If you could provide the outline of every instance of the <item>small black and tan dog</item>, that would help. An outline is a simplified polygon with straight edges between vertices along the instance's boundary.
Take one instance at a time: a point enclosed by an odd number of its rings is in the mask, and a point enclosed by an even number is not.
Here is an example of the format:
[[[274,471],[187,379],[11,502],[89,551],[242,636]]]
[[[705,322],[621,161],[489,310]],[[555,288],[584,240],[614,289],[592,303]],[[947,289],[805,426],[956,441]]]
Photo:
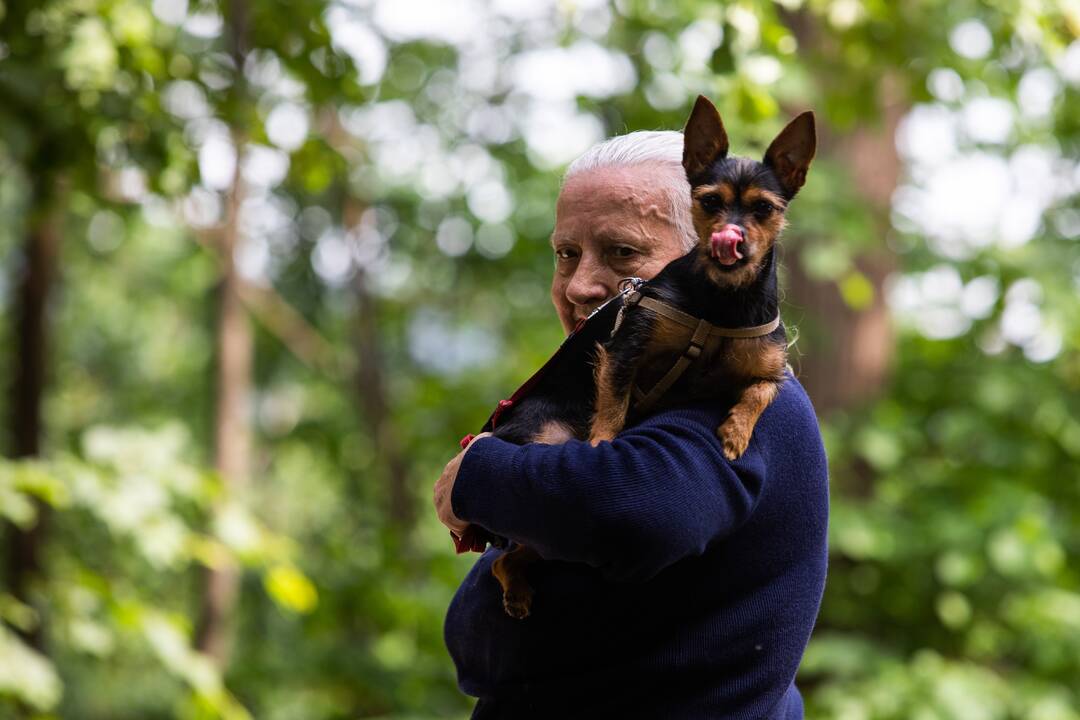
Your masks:
[[[691,186],[693,222],[699,238],[695,250],[672,262],[627,299],[630,309],[610,341],[599,350],[596,369],[597,397],[589,440],[594,444],[611,439],[624,427],[627,417],[655,409],[660,404],[713,398],[731,408],[717,432],[726,456],[732,461],[744,454],[759,416],[775,397],[782,382],[787,361],[786,333],[780,320],[775,244],[786,224],[785,211],[803,183],[817,147],[813,114],[807,111],[791,121],[771,143],[761,162],[728,155],[729,140],[716,107],[700,95],[685,128],[683,163]]]
[[[787,357],[786,333],[780,320],[775,244],[786,224],[785,211],[803,184],[816,147],[814,117],[805,111],[785,127],[768,148],[761,162],[728,155],[729,140],[716,107],[700,95],[685,128],[683,164],[691,186],[693,222],[698,236],[697,247],[646,282],[635,281],[625,289],[617,319],[609,303],[552,360],[553,369],[493,426],[495,436],[516,442],[557,442],[570,436],[596,443],[613,439],[630,418],[640,418],[663,407],[691,401],[715,401],[731,409],[717,431],[725,456],[734,461],[746,451],[759,416],[776,396],[783,380]],[[492,571],[504,590],[504,606],[509,615],[523,619],[529,614],[533,595],[524,570],[539,557],[532,549],[518,545],[495,560]],[[585,370],[595,342],[594,375]]]

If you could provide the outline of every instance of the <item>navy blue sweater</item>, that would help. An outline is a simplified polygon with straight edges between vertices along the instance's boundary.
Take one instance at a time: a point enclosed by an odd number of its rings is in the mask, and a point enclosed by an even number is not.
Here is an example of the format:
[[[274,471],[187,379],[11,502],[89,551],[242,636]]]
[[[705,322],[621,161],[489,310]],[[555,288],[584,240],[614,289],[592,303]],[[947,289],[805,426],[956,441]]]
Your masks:
[[[715,431],[725,411],[704,405],[660,412],[595,448],[585,443],[515,445],[492,437],[476,441],[464,457],[450,498],[456,516],[536,549],[544,559],[528,569],[535,592],[531,617],[518,621],[503,613],[500,587],[489,571],[501,551],[490,547],[477,561],[450,604],[444,635],[463,692],[480,698],[473,718],[711,718],[792,720],[802,718],[802,702],[793,680],[816,617],[825,581],[828,496],[826,460],[814,411],[801,385],[789,375],[774,403],[762,414],[746,453],[735,463],[725,459]]]

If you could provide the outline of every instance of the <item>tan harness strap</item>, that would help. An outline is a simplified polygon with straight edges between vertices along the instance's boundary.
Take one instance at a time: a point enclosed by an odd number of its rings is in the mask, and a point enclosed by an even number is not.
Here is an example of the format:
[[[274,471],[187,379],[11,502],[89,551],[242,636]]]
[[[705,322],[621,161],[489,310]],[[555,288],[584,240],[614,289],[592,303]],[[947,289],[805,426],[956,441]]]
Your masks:
[[[645,307],[660,315],[689,328],[696,328],[700,323],[704,323],[708,329],[707,336],[712,337],[743,338],[753,338],[770,334],[779,327],[780,319],[779,314],[771,321],[762,325],[743,328],[726,328],[715,326],[679,310],[667,304],[653,298],[643,296],[637,302],[640,306]]]

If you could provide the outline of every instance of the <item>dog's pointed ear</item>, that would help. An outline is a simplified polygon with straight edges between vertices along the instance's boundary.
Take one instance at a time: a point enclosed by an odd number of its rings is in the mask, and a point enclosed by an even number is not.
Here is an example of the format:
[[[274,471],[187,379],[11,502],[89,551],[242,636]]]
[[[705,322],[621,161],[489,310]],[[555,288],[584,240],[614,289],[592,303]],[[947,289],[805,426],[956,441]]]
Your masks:
[[[790,122],[771,143],[764,156],[764,164],[770,167],[776,175],[789,199],[795,195],[805,182],[807,172],[816,151],[816,134],[814,114],[807,110]]]
[[[683,164],[688,178],[693,178],[709,168],[718,160],[726,157],[729,145],[728,138],[719,114],[714,105],[703,96],[699,95],[684,130],[684,143]]]

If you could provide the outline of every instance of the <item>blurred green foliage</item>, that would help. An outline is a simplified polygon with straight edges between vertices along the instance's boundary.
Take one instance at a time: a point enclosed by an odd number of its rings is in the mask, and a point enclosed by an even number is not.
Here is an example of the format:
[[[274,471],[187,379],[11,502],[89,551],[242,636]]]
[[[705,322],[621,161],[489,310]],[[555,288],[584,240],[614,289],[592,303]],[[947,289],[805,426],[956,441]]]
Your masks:
[[[857,719],[1080,719],[1080,345],[1077,171],[1080,13],[1072,3],[835,0],[543,2],[190,2],[183,0],[1,0],[0,13],[0,375],[8,377],[18,345],[12,329],[26,234],[39,217],[55,217],[61,229],[60,276],[48,306],[49,360],[43,457],[0,464],[0,516],[18,528],[32,527],[42,506],[51,508],[44,569],[27,604],[0,587],[0,717],[226,718],[465,717],[471,702],[458,692],[442,639],[442,614],[472,558],[457,557],[430,509],[430,488],[463,433],[477,429],[492,406],[542,362],[561,338],[548,298],[550,233],[561,168],[591,141],[627,130],[680,127],[697,92],[717,99],[738,154],[760,151],[795,108],[814,107],[829,138],[792,213],[788,261],[814,280],[835,284],[846,305],[859,312],[890,292],[898,341],[889,381],[872,398],[822,417],[833,475],[832,561],[821,618],[800,675],[810,717]],[[278,310],[255,311],[254,478],[244,490],[228,490],[211,468],[215,295],[221,264],[206,238],[220,231],[237,154],[247,189],[239,263],[250,284],[279,298]],[[938,193],[932,149],[943,155],[1002,161],[1016,175],[1033,147],[1053,160],[1055,184],[1023,241],[960,242],[899,202],[913,192]],[[891,216],[868,204],[844,150],[852,131],[880,122],[882,88],[889,85],[904,106],[953,118],[915,137]],[[203,570],[221,563],[245,568],[231,664],[221,673],[192,647]],[[791,296],[802,352],[813,353],[833,318]],[[391,513],[394,451],[407,460],[404,482],[417,510],[411,519]],[[995,139],[978,128],[987,98],[1009,107],[1007,133]],[[884,287],[857,265],[863,255],[884,251],[899,265]],[[47,633],[47,656],[18,638],[41,621]],[[365,364],[378,364],[378,389],[365,384]],[[365,397],[386,397],[386,419]]]

